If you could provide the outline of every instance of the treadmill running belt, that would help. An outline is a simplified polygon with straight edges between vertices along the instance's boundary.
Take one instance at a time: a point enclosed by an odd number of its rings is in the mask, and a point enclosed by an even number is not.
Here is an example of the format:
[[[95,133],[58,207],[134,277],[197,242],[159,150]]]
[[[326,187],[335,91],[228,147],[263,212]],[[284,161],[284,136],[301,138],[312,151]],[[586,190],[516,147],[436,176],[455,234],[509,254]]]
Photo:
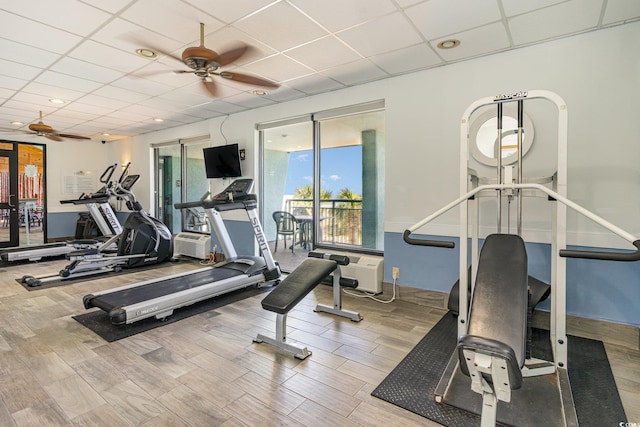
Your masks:
[[[178,277],[167,279],[104,294],[89,298],[85,303],[85,308],[97,307],[109,312],[115,308],[131,305],[185,290],[194,288],[243,274],[241,271],[222,267],[219,267]]]

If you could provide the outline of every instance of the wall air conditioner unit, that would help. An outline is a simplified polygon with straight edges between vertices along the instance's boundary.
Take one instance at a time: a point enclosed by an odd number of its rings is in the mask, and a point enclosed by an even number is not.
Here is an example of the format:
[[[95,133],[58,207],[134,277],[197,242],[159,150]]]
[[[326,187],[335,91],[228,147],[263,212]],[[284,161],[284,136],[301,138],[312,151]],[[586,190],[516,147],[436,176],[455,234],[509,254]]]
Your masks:
[[[211,235],[183,232],[182,232],[174,237],[174,255],[185,255],[191,257],[206,260],[204,259],[209,259],[211,248]]]
[[[350,258],[350,263],[346,266],[341,266],[341,275],[344,277],[354,278],[358,280],[358,285],[357,290],[377,294],[382,293],[383,289],[382,283],[384,274],[383,263],[383,257],[365,256],[350,254],[344,254]]]

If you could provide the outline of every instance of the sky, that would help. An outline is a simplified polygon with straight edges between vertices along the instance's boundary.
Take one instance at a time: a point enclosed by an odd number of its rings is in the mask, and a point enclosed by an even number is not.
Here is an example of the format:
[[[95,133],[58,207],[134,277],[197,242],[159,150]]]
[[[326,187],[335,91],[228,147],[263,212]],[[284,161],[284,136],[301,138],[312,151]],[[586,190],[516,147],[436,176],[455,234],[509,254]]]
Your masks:
[[[334,197],[344,188],[349,188],[352,192],[362,195],[362,146],[354,146],[325,149],[321,150],[321,173],[322,189],[331,192]],[[288,173],[285,190],[286,194],[293,195],[296,189],[312,183],[313,169],[313,150],[292,152],[290,156]]]

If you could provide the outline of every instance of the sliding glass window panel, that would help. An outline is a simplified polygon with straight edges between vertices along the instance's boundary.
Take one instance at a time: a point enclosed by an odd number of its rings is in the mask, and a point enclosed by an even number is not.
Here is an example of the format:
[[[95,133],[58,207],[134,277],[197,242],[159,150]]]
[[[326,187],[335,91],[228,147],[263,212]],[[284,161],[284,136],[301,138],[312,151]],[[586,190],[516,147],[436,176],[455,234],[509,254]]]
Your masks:
[[[174,204],[182,201],[181,193],[182,183],[181,150],[181,145],[177,143],[154,148],[155,150],[156,194],[156,209],[155,216],[167,226],[174,235],[181,231],[181,216],[179,212],[175,210]]]
[[[306,257],[306,252],[312,248],[312,242],[310,233],[313,209],[313,180],[314,174],[313,125],[309,117],[295,123],[287,122],[280,126],[274,126],[261,129],[260,134],[262,158],[262,200],[263,226],[274,256],[284,271],[290,271]],[[285,220],[277,221],[278,215],[274,216],[278,211],[293,215],[292,221]]]
[[[185,202],[191,202],[200,200],[209,190],[209,181],[206,177],[203,152],[203,149],[210,146],[210,142],[208,138],[207,139],[183,145],[183,154],[185,175],[182,188]],[[184,209],[182,213],[183,221],[182,231],[210,233],[210,226],[204,209],[200,207]]]
[[[384,125],[384,110],[369,111],[319,120],[319,167],[320,189],[319,212],[316,219],[315,229],[317,233],[316,241],[318,245],[357,250],[383,251],[384,175],[385,130]]]

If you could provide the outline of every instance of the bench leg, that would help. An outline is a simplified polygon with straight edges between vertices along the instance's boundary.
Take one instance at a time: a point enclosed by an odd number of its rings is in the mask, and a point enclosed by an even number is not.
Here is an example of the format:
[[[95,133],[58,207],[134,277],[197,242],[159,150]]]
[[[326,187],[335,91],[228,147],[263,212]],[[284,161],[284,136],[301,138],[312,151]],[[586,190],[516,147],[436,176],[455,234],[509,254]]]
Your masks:
[[[276,323],[276,334],[275,338],[268,337],[262,334],[258,334],[256,338],[253,341],[257,343],[261,343],[263,342],[271,345],[291,354],[296,358],[303,360],[312,354],[307,348],[306,346],[303,346],[286,342],[286,314],[277,314]]]
[[[342,309],[342,291],[340,283],[341,275],[339,265],[333,274],[333,306],[318,304],[314,311],[317,312],[324,312],[348,318],[353,321],[358,322],[364,318],[357,312]]]

